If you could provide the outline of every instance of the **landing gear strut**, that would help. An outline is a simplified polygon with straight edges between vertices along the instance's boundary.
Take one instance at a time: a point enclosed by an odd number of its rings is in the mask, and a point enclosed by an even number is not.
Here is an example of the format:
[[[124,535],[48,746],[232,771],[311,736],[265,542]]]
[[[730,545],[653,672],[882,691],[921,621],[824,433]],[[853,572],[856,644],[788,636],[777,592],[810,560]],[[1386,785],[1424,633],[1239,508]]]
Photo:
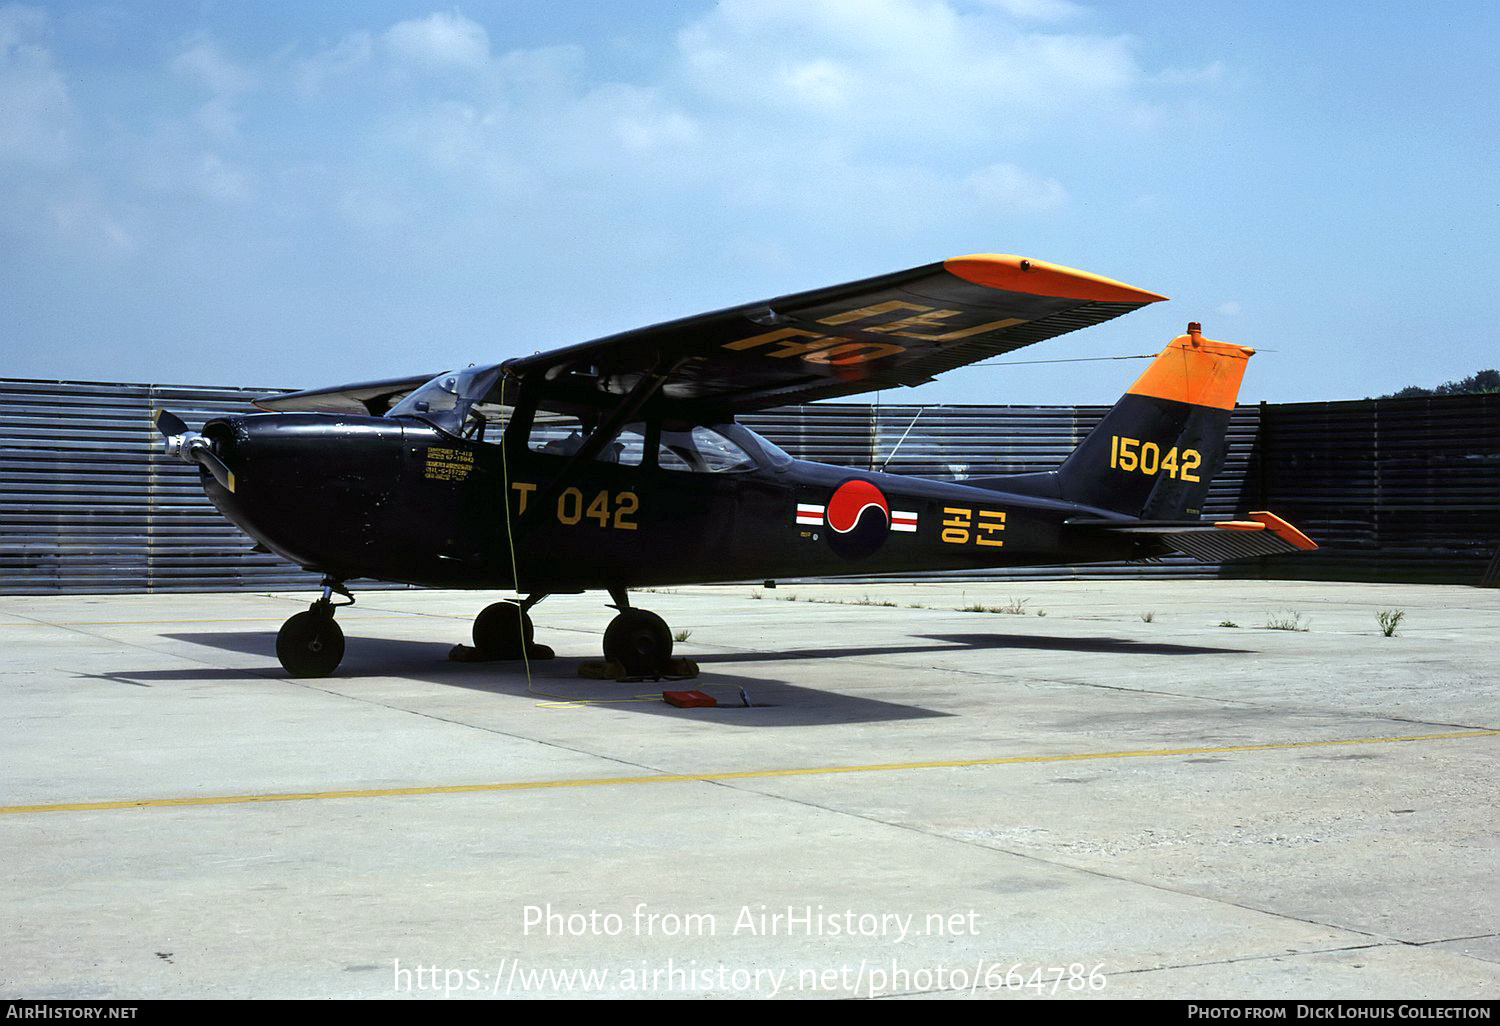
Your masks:
[[[673,640],[669,627],[661,617],[651,611],[630,607],[625,589],[611,588],[610,593],[619,612],[606,629],[602,643],[605,660],[618,663],[628,677],[660,677],[667,674],[670,668]]]
[[[354,599],[341,582],[326,577],[323,582],[323,595],[304,612],[293,615],[283,625],[277,635],[276,651],[279,661],[290,676],[300,678],[324,677],[332,673],[342,660],[345,649],[344,634],[334,619],[334,609],[338,606],[354,604]],[[336,604],[331,600],[335,592],[349,601]]]

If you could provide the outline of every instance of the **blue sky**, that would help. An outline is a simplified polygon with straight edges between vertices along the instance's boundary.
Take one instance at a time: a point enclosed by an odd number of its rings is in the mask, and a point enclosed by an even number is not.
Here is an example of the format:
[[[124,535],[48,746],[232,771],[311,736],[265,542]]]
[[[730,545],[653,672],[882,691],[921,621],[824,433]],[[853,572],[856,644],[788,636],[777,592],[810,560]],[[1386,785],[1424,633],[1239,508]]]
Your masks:
[[[1259,347],[1241,398],[1276,401],[1355,398],[1454,379],[1498,364],[1493,293],[1500,274],[1499,3],[1074,2],[1070,0],[743,0],[630,3],[184,2],[0,4],[0,377],[308,387],[492,362],[679,316],[977,252],[1017,253],[1118,278],[1173,298],[1113,323],[1027,349],[1013,359],[1060,359],[1154,352],[1193,319],[1211,336]],[[883,402],[1112,402],[1139,370],[1135,364],[1103,362],[959,370],[924,388],[885,393]]]

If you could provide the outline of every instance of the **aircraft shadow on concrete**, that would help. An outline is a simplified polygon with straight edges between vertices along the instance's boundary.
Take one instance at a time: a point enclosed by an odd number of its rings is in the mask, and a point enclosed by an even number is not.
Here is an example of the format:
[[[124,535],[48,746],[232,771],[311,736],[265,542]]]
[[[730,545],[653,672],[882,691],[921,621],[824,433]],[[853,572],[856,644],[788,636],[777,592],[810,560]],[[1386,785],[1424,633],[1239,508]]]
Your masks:
[[[528,693],[526,670],[520,662],[454,662],[447,659],[451,644],[349,636],[344,660],[335,676],[312,680],[348,685],[362,678],[393,678],[460,687],[541,702],[593,704],[638,713],[690,717],[705,722],[739,726],[805,726],[829,723],[881,722],[947,716],[951,713],[793,684],[785,680],[720,672],[700,662],[700,677],[678,681],[599,681],[576,676],[580,658],[567,656],[531,663],[532,685]],[[285,671],[275,662],[275,633],[213,632],[163,634],[169,639],[267,658],[265,665],[241,668],[206,667],[90,675],[126,684],[147,685],[176,682],[287,679]],[[677,709],[658,699],[661,691],[697,689],[711,694],[720,704],[713,708]],[[742,705],[740,689],[748,695],[751,705]]]
[[[1244,653],[1242,649],[1185,645],[1114,638],[965,633],[919,636],[932,644],[915,644],[710,653],[697,658],[701,674],[693,680],[620,682],[590,680],[576,676],[579,658],[566,656],[532,663],[532,687],[528,694],[525,668],[517,662],[449,662],[450,643],[350,637],[343,665],[333,680],[394,677],[552,702],[593,703],[640,713],[693,717],[701,721],[737,725],[780,726],[892,721],[953,715],[943,712],[824,689],[802,687],[787,680],[720,672],[717,665],[812,660],[832,661],[862,657],[1003,649],[1179,656]],[[275,634],[268,632],[194,632],[163,635],[174,640],[267,658],[267,665],[240,669],[208,667],[92,675],[98,678],[138,685],[184,681],[221,681],[287,678],[275,659]],[[720,702],[718,708],[681,710],[649,698],[662,690],[704,690]],[[751,705],[743,706],[740,689],[748,695]]]
[[[1140,641],[1108,637],[1077,638],[1027,635],[985,634],[954,634],[950,635],[913,635],[912,639],[939,642],[933,645],[914,644],[856,647],[808,648],[778,651],[727,652],[705,655],[698,660],[699,664],[792,661],[807,659],[830,660],[865,656],[904,655],[952,652],[965,650],[1022,649],[1067,652],[1094,652],[1110,654],[1184,655],[1246,654],[1249,650]]]
[[[953,645],[979,649],[999,648],[1113,654],[1166,655],[1250,654],[1250,650],[1207,646],[1200,646],[1107,637],[1064,637],[1010,634],[955,634],[951,635],[923,635],[926,639],[947,642]]]

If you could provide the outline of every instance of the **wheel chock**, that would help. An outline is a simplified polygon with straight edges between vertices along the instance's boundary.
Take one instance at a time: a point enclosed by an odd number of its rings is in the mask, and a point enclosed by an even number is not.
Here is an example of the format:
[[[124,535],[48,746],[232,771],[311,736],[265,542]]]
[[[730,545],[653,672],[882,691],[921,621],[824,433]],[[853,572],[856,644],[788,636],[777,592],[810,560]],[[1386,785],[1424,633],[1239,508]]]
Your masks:
[[[661,673],[639,676],[631,676],[620,663],[610,660],[586,660],[580,663],[577,670],[578,676],[590,679],[603,680],[613,680],[619,682],[637,682],[647,680],[679,680],[695,678],[700,674],[697,664],[690,660],[682,658],[672,658]]]
[[[457,662],[521,662],[523,658],[520,654],[490,655],[468,645],[456,644],[448,654],[447,660]],[[550,646],[534,643],[527,648],[525,659],[532,661],[552,660],[555,656],[555,652]]]
[[[692,690],[688,691],[662,691],[663,700],[674,707],[683,708],[712,707],[717,706],[717,701],[711,696],[699,690]]]
[[[668,679],[677,680],[696,678],[699,674],[699,668],[694,661],[680,657],[675,657],[670,660],[663,676]]]

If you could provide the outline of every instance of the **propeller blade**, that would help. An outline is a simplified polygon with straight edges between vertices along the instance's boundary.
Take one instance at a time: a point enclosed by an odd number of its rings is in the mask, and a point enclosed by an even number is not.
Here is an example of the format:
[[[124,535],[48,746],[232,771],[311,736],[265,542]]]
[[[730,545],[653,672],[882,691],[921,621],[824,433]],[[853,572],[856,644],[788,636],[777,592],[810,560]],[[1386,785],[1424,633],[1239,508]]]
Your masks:
[[[169,437],[185,434],[188,430],[187,424],[178,417],[165,409],[158,409],[155,414],[154,421],[156,427],[164,436]]]
[[[234,489],[234,470],[230,469],[228,464],[206,449],[202,449],[193,455],[193,459],[200,466],[205,466],[216,481],[232,493]]]
[[[199,434],[183,450],[183,458],[191,460],[213,475],[213,480],[217,481],[231,493],[234,489],[234,473],[222,459],[208,447],[208,441]]]

